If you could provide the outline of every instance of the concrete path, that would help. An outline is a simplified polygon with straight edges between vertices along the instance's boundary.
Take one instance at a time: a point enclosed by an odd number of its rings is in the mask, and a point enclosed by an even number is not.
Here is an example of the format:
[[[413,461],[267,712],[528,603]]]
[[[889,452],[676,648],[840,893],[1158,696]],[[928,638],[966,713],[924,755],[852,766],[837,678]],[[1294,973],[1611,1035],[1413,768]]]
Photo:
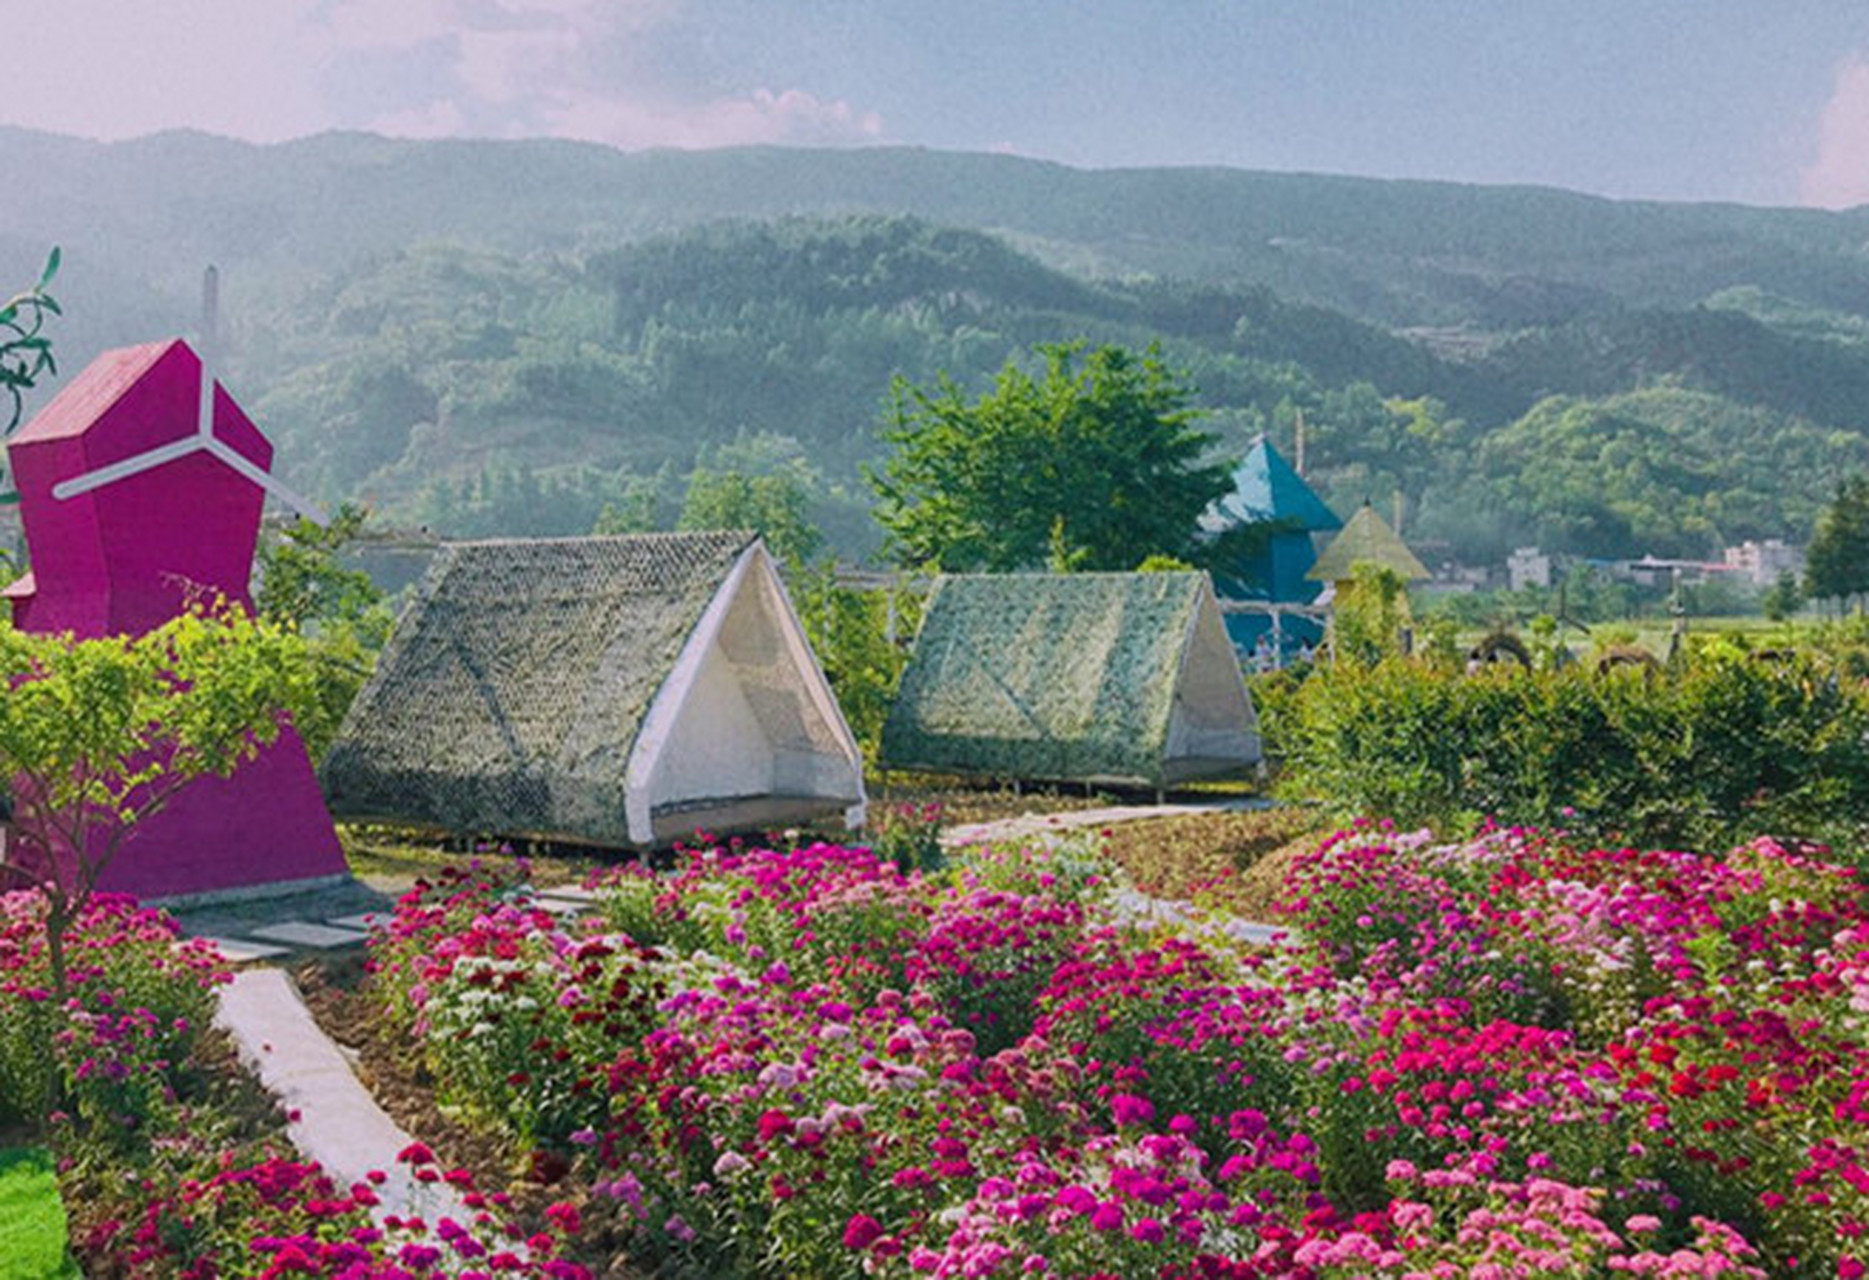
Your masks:
[[[418,1216],[432,1227],[444,1216],[466,1225],[473,1217],[451,1185],[417,1182],[409,1165],[397,1163],[397,1155],[413,1141],[380,1107],[356,1077],[342,1051],[317,1025],[288,974],[277,968],[251,968],[238,973],[231,984],[220,988],[215,1023],[234,1036],[242,1062],[296,1119],[289,1120],[288,1137],[306,1158],[317,1161],[340,1185],[350,1186],[375,1169],[388,1177],[376,1190],[381,1202],[373,1212],[378,1221],[387,1215]]]

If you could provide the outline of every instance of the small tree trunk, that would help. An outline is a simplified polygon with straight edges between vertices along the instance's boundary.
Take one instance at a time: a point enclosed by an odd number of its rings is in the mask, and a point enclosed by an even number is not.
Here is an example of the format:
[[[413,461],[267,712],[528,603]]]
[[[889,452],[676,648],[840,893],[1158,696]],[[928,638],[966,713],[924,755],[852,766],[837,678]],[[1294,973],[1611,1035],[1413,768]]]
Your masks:
[[[55,999],[61,1007],[69,996],[67,966],[65,950],[65,936],[69,920],[69,913],[54,905],[49,896],[46,923],[46,935],[48,958],[51,970],[52,988]]]

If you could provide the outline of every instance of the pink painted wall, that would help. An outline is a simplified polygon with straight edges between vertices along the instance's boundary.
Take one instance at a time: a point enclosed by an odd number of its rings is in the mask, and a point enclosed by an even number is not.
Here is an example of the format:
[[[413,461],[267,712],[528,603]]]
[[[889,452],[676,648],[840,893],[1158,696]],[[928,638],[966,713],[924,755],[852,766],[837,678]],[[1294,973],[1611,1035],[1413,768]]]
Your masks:
[[[80,637],[142,633],[179,614],[192,600],[220,596],[245,605],[264,495],[258,487],[206,453],[196,453],[67,500],[52,497],[53,485],[189,435],[197,429],[201,362],[186,343],[176,340],[107,352],[67,385],[7,446],[33,571],[6,589],[16,626],[38,633],[68,631]],[[274,744],[229,779],[203,779],[133,832],[100,887],[148,898],[213,892],[344,873],[347,869],[303,742],[288,727]],[[270,469],[272,447],[224,390],[216,389],[214,435],[262,469]]]

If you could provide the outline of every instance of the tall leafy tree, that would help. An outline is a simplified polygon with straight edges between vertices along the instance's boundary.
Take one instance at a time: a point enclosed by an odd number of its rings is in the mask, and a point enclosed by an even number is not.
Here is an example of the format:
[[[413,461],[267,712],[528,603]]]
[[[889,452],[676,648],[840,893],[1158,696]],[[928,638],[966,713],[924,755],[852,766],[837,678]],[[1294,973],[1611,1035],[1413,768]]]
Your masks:
[[[1037,378],[1009,360],[990,391],[971,402],[946,375],[930,390],[897,379],[883,436],[895,451],[870,478],[891,552],[901,563],[953,570],[1007,571],[1045,566],[1076,570],[1129,570],[1158,553],[1202,563],[1211,551],[1199,542],[1198,516],[1229,487],[1229,467],[1207,458],[1216,439],[1196,427],[1191,387],[1162,361],[1158,346],[1140,354],[1115,346],[1088,347],[1079,343],[1039,345],[1044,371]]]
[[[823,536],[808,518],[809,493],[803,480],[796,474],[785,472],[751,476],[735,470],[718,471],[698,466],[691,476],[677,526],[679,530],[752,529],[761,534],[777,560],[795,570],[811,560],[823,546]]]
[[[1859,475],[1846,478],[1839,486],[1835,499],[1820,515],[1806,556],[1806,592],[1811,598],[1844,600],[1869,594],[1869,478]]]

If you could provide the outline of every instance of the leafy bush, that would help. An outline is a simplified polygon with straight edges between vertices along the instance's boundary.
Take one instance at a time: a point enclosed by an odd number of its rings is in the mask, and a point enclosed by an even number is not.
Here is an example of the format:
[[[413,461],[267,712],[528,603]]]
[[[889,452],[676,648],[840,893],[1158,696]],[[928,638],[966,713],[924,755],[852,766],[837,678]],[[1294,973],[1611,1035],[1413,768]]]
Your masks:
[[[1319,800],[1341,812],[1387,815],[1403,823],[1470,825],[1482,815],[1676,847],[1722,845],[1764,833],[1851,843],[1860,836],[1869,806],[1869,689],[1821,657],[1767,662],[1732,653],[1706,656],[1669,670],[1616,669],[1601,675],[1578,669],[1528,672],[1513,668],[1458,674],[1400,660],[1321,667],[1299,684],[1288,678],[1258,687],[1265,733],[1282,762],[1286,793]]]

